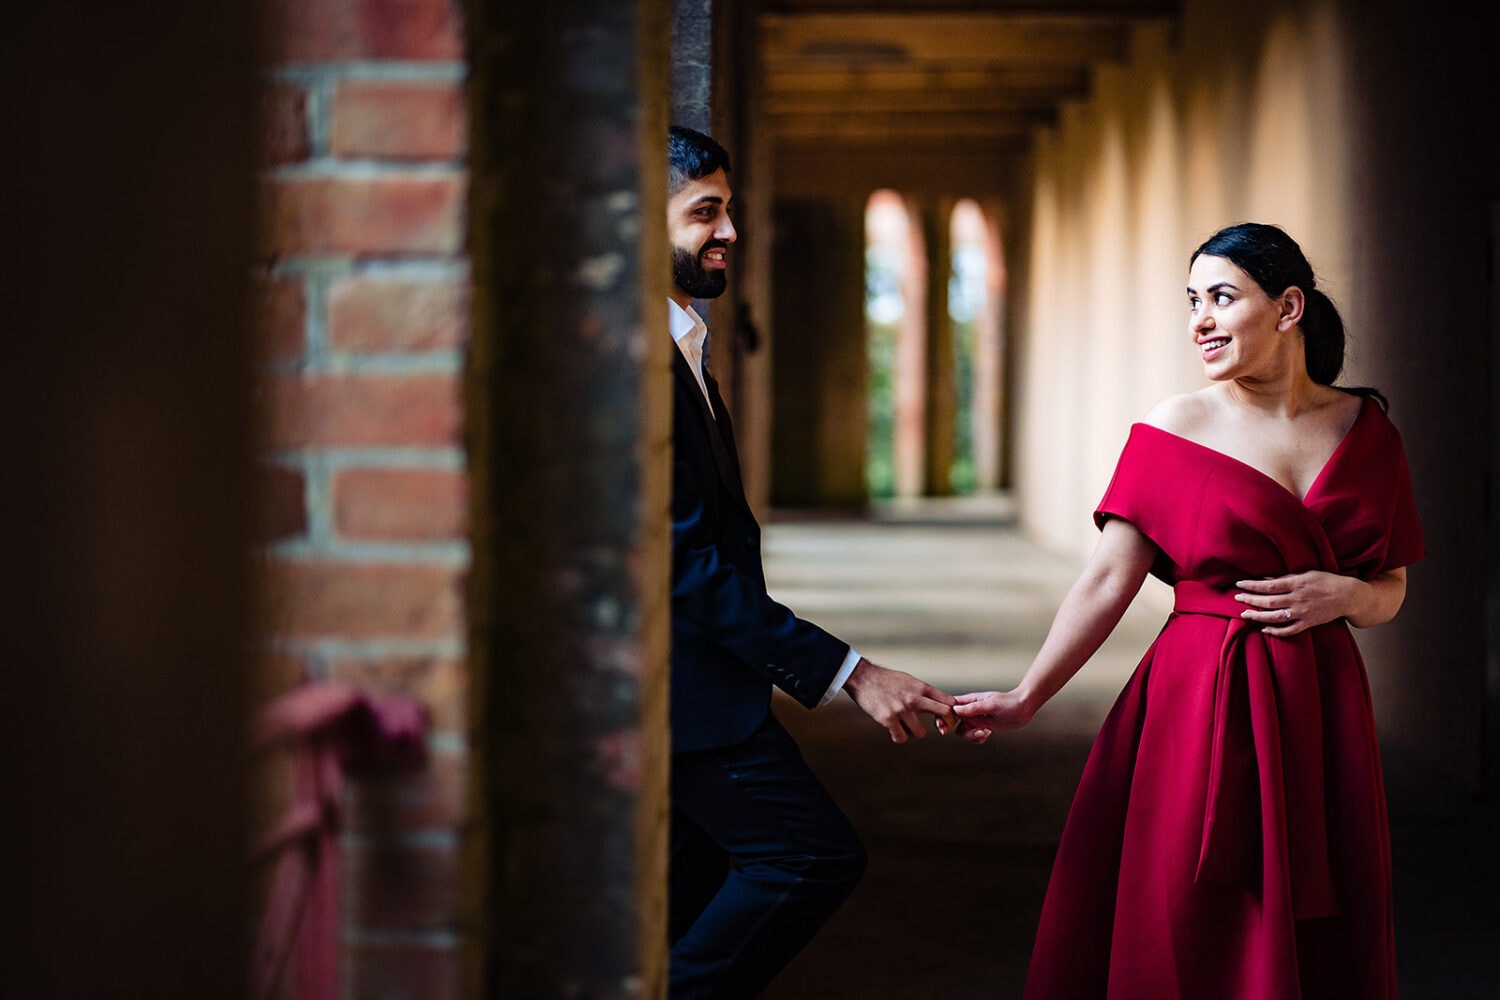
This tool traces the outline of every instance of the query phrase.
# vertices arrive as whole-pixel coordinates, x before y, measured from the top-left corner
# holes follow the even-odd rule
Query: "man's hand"
[[[926,735],[919,717],[923,712],[935,715],[940,732],[950,732],[958,723],[953,711],[954,697],[905,672],[881,667],[862,657],[845,682],[844,687],[859,707],[868,715],[887,729],[894,743],[905,743],[910,736],[920,738]]]

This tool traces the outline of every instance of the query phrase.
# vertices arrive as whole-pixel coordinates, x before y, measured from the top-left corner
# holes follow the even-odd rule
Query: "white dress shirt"
[[[669,298],[669,316],[671,333],[675,343],[687,361],[709,405],[710,412],[714,412],[703,372],[702,358],[708,332],[704,322],[691,307],[684,308]]]
[[[712,413],[713,409],[703,372],[702,359],[708,332],[704,322],[691,307],[684,308],[669,298],[668,302],[671,334],[676,345],[684,356],[699,385]],[[839,670],[828,689],[819,701],[819,707],[828,703],[837,695],[861,658],[860,654],[851,646]]]

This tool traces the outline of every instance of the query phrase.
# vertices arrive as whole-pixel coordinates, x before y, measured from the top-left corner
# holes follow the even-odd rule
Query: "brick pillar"
[[[589,4],[471,0],[472,50],[474,334],[467,387],[473,486],[474,571],[469,603],[475,690],[473,811],[465,882],[469,908],[465,997],[660,997],[665,995],[668,498],[670,475],[670,342],[666,314],[669,253],[664,239],[669,21],[666,0]]]
[[[927,260],[925,309],[927,317],[925,419],[925,495],[946,496],[952,493],[951,470],[955,455],[956,378],[955,374],[953,332],[948,299],[952,265],[951,220],[954,200],[944,197],[924,201],[920,208]]]
[[[246,996],[248,964],[244,747],[248,663],[250,399],[247,314],[253,213],[254,28],[247,7],[166,0],[148,5],[36,4],[12,10],[0,107],[11,139],[6,168],[7,346],[0,373],[8,479],[0,504],[6,535],[3,599],[6,643],[4,790],[5,997],[197,1000]]]
[[[416,695],[427,707],[431,732],[429,765],[418,774],[364,781],[350,791],[343,849],[346,996],[421,999],[452,997],[458,985],[458,837],[465,766],[463,581],[469,561],[460,382],[468,319],[463,41],[458,6],[453,0],[263,0],[266,41],[260,254],[262,441],[266,593],[264,688],[274,690],[305,679],[350,681],[372,692]]]

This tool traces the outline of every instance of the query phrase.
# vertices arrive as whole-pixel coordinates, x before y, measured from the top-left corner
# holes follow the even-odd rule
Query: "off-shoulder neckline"
[[[1149,423],[1137,422],[1133,428],[1144,428],[1192,446],[1249,470],[1272,484],[1305,506],[1320,486],[1337,459],[1350,441],[1372,407],[1370,397],[1362,398],[1360,410],[1331,453],[1325,460],[1304,494],[1300,497],[1273,476],[1253,465],[1219,450]]]

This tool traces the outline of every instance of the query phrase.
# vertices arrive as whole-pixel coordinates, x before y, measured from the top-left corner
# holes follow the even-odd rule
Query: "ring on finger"
[[[1283,615],[1284,621],[1291,621],[1292,617],[1289,608],[1283,608]]]

